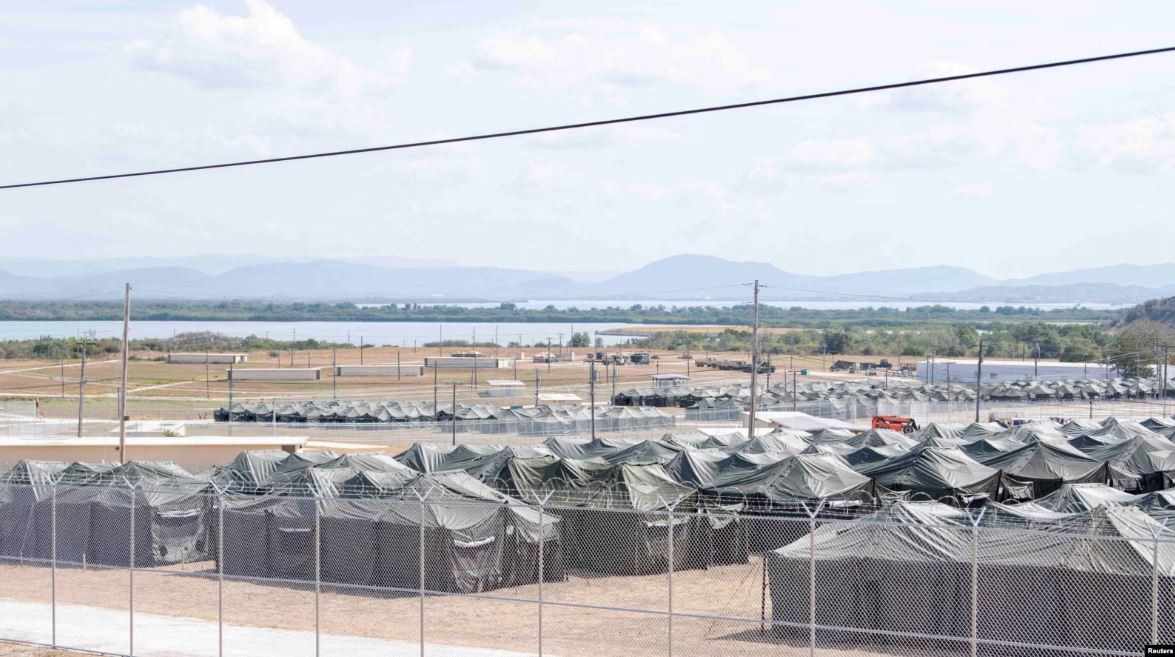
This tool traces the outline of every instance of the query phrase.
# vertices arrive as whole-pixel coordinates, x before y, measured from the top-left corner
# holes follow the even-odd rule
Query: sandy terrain
[[[622,657],[667,653],[669,637],[668,580],[665,574],[639,577],[572,576],[568,581],[544,584],[543,631],[543,653],[548,655]],[[733,621],[675,616],[673,620],[674,655],[805,655],[808,646],[786,644],[760,631],[761,562],[755,558],[748,564],[674,573],[674,612],[746,619]],[[427,643],[531,653],[538,652],[538,586],[532,585],[489,592],[490,597],[430,596],[423,599]],[[417,642],[420,637],[421,598],[414,592],[378,591],[323,587],[319,609],[322,633]],[[313,585],[263,584],[230,580],[224,583],[225,622],[233,625],[292,630],[313,630],[315,614]],[[216,621],[219,584],[209,563],[177,569],[135,573],[135,609],[144,613]],[[115,570],[58,568],[57,595],[58,604],[128,611],[129,573]],[[46,603],[51,599],[49,568],[8,563],[0,565],[5,597],[19,601]],[[644,612],[601,610],[570,606],[577,604],[638,609]],[[68,616],[59,612],[59,622],[70,622]],[[826,655],[863,653],[821,652]]]

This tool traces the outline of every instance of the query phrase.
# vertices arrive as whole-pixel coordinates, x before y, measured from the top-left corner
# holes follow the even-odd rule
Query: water
[[[493,341],[496,329],[499,345],[520,340],[527,345],[568,340],[572,332],[587,332],[592,335],[607,330],[642,325],[623,323],[573,323],[399,322],[333,322],[311,321],[279,322],[253,321],[131,321],[130,338],[168,338],[178,333],[211,332],[240,337],[252,335],[280,340],[301,339],[313,339],[358,344],[361,338],[366,345],[411,346],[444,339],[472,341],[475,330],[478,341]],[[97,338],[121,337],[121,321],[0,321],[0,339],[33,339],[44,336],[62,338],[93,334]],[[633,336],[601,336],[606,345],[620,344]]]
[[[854,301],[762,300],[761,305],[785,308],[797,307],[813,310],[854,310],[883,307],[904,310],[910,308],[939,305],[961,310],[977,310],[984,306],[994,309],[999,306],[1021,306],[1046,310],[1080,307],[1095,310],[1109,310],[1129,307],[1134,304],[1077,303],[1012,303],[992,301],[988,302],[933,302],[917,300]],[[681,308],[704,307],[728,308],[738,304],[750,304],[749,296],[747,300],[622,300],[612,299],[598,300],[584,299],[562,300],[536,300],[513,302],[519,309],[540,310],[550,306],[560,310],[571,308],[594,309],[618,307],[627,308],[638,304],[644,307],[664,306],[668,308]],[[500,302],[455,302],[442,304],[467,308],[497,308]],[[376,308],[386,304],[356,304],[362,308]]]

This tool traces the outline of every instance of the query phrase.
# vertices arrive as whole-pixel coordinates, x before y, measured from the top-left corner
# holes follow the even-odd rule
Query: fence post
[[[1158,644],[1158,574],[1159,562],[1158,558],[1159,538],[1160,529],[1156,529],[1153,536],[1152,557],[1151,592],[1152,597],[1151,604],[1151,629],[1150,644]]]
[[[668,619],[667,629],[668,633],[668,656],[672,657],[673,653],[673,598],[675,561],[674,520],[674,512],[677,502],[675,501],[668,509],[668,527],[667,531],[668,547],[668,597],[667,601]]]
[[[217,552],[218,560],[218,657],[223,657],[224,651],[224,620],[223,616],[224,588],[224,564],[225,560],[224,547],[224,510],[225,500],[223,494],[217,492],[218,516]]]
[[[57,522],[57,484],[53,483],[51,490],[51,604],[51,644],[55,649],[57,646]]]
[[[539,540],[538,563],[538,657],[543,657],[544,651],[543,627],[544,619],[544,593],[545,571],[545,503],[550,496],[549,492],[547,497],[539,502]]]
[[[970,619],[971,623],[970,652],[971,657],[977,657],[978,637],[978,625],[977,621],[978,605],[978,590],[977,586],[978,568],[978,536],[979,528],[978,523],[982,518],[982,510],[979,519],[973,523],[971,546],[971,602]]]
[[[129,546],[129,644],[128,654],[133,657],[134,653],[134,613],[135,607],[134,592],[135,552],[136,494],[136,490],[132,485],[131,492]]]
[[[320,606],[321,584],[321,544],[319,500],[314,499],[314,534],[315,538],[314,551],[315,602],[314,606],[315,622],[315,656],[320,655]]]
[[[418,555],[419,579],[419,620],[420,642],[420,656],[425,657],[425,566],[424,562],[425,544],[425,501],[431,490],[420,498],[419,536]]]
[[[810,513],[809,542],[809,554],[810,558],[809,577],[809,657],[815,657],[815,625],[816,621],[815,608],[816,567],[815,550],[815,514]],[[766,559],[766,552],[763,557]]]

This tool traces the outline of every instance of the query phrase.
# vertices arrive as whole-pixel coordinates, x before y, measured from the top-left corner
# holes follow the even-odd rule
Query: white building
[[[651,375],[654,388],[670,388],[676,386],[684,385],[689,381],[690,377],[680,374],[667,373],[663,374],[655,374]]]
[[[226,370],[229,379],[236,381],[315,381],[321,379],[321,368],[249,368],[245,369],[234,369]]]
[[[243,353],[172,353],[167,355],[167,362],[179,364],[235,364],[247,362],[248,356]]]
[[[421,364],[398,364],[346,365],[339,365],[334,368],[334,374],[338,377],[386,377],[409,376],[423,376],[424,369]]]
[[[982,383],[987,384],[1032,380],[1053,381],[1057,380],[1090,378],[1103,379],[1114,375],[1103,363],[1065,363],[1053,361],[1014,360],[984,359],[982,368]],[[951,358],[936,358],[932,364],[925,360],[917,364],[920,378],[937,382],[960,382],[974,385],[977,373],[977,359]]]
[[[478,393],[482,397],[510,397],[518,395],[525,390],[525,385],[522,381],[514,380],[504,380],[492,379],[487,381],[488,388]]]

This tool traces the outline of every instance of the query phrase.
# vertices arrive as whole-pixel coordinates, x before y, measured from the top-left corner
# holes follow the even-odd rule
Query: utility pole
[[[551,370],[551,342],[550,337],[548,337],[547,354],[547,371],[550,372]]]
[[[1040,354],[1039,343],[1034,343],[1034,381],[1039,381],[1039,358]]]
[[[792,370],[793,384],[793,412],[797,410],[797,376],[798,370]]]
[[[982,334],[979,339],[979,346],[977,367],[976,390],[975,422],[980,422],[980,416],[981,390],[983,355]]]
[[[439,368],[434,363],[434,420],[438,419],[439,412],[438,401],[438,372]]]
[[[231,433],[232,410],[233,396],[233,388],[234,384],[233,373],[234,364],[230,362],[230,367],[228,373],[228,393],[229,429]]]
[[[123,326],[121,352],[121,370],[118,406],[119,416],[119,457],[122,464],[127,462],[125,439],[127,381],[128,379],[127,373],[129,342],[129,326],[131,285],[128,281],[125,285]]]
[[[79,381],[78,418],[77,437],[81,438],[83,430],[84,397],[85,383],[85,369],[88,347],[88,343],[83,340],[82,345]]]
[[[452,384],[452,396],[451,419],[452,445],[456,445],[456,389],[457,385],[454,381]]]
[[[337,401],[337,377],[338,373],[337,366],[337,347],[332,347],[332,399]]]
[[[589,395],[590,405],[591,439],[594,444],[596,437],[596,427],[595,418],[596,412],[595,389],[595,375],[594,371],[595,365],[595,360],[590,360],[590,374]]]
[[[536,408],[539,404],[540,386],[540,377],[538,369],[536,367],[535,374],[535,403]]]
[[[750,403],[748,417],[748,439],[754,439],[757,396],[756,390],[758,363],[758,318],[759,282],[756,278],[753,284],[752,342],[751,351]]]

